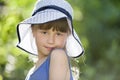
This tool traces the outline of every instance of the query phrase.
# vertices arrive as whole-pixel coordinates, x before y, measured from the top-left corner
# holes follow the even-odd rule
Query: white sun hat
[[[38,0],[36,3],[36,4],[31,17],[21,22],[17,25],[17,30],[19,42],[18,41],[17,47],[18,47],[23,50],[29,53],[36,55],[38,55],[37,49],[34,37],[33,37],[31,28],[31,24],[40,24],[56,20],[63,18],[66,18],[69,25],[71,31],[71,35],[68,38],[66,44],[66,51],[68,55],[68,56],[73,57],[77,57],[83,54],[84,53],[84,49],[83,48],[80,40],[78,36],[73,28],[72,20],[73,18],[73,10],[71,6],[67,1],[63,0]]]

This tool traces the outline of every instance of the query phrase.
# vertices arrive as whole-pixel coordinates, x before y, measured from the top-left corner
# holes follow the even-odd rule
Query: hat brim
[[[67,20],[67,16],[64,14],[58,11],[54,10],[44,10],[46,11],[42,11],[31,17],[23,21],[17,26],[17,31],[19,40],[19,44],[18,42],[17,47],[18,47],[23,50],[32,54],[37,55],[38,55],[37,49],[34,37],[33,37],[31,28],[31,24],[40,24],[48,22],[62,18],[66,17],[67,21],[70,27],[72,33],[71,34],[68,38],[67,41],[66,45],[66,49],[68,56],[73,57],[77,57],[83,54],[84,50],[82,46],[79,38],[78,37],[78,36],[72,26],[72,24],[70,20],[68,18]]]

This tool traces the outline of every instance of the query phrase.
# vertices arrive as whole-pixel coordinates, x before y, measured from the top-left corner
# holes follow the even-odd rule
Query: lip
[[[54,49],[54,47],[44,47],[49,51],[50,51]]]

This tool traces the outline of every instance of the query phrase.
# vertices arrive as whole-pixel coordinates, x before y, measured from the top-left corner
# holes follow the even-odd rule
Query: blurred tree
[[[86,45],[85,46],[85,56],[87,57],[86,64],[87,64],[83,71],[83,77],[81,73],[81,79],[86,80],[118,80],[120,79],[119,74],[120,74],[120,70],[119,66],[120,66],[119,62],[120,52],[119,47],[120,49],[120,36],[119,38],[120,32],[120,1],[118,0],[103,0],[105,1],[95,0],[75,0],[73,3],[72,0],[68,0],[71,1],[72,5],[76,7],[73,8],[79,7],[78,8],[82,13],[83,17],[81,21],[75,20],[75,23],[79,22],[79,24],[75,26],[80,26],[80,29],[78,29],[79,34],[80,32],[80,37],[82,36],[83,39],[81,39],[84,45],[85,44],[87,44],[87,48]],[[82,14],[78,14],[78,16],[80,15]],[[85,40],[84,38],[85,36]]]
[[[7,0],[0,0],[0,80],[24,80],[25,76],[26,75],[28,70],[32,65],[33,64],[29,59],[28,61],[28,57],[25,53],[24,55],[25,52],[23,52],[15,47],[16,41],[16,27],[19,22],[30,15],[29,13],[30,13],[34,4],[35,0],[24,1],[22,0],[18,1],[14,0],[11,1]]]

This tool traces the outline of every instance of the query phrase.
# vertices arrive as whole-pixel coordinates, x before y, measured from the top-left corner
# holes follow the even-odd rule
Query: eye
[[[56,34],[57,36],[61,36],[64,35],[60,32],[57,32]]]
[[[47,31],[43,30],[39,30],[40,33],[43,34],[47,34]]]
[[[44,34],[48,34],[47,33],[46,31],[44,31],[40,33]]]

